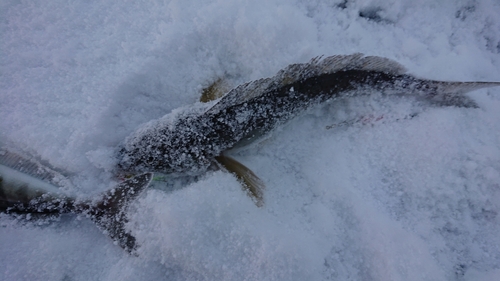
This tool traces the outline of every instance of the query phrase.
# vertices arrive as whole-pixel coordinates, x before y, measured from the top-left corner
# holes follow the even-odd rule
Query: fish
[[[147,187],[152,179],[153,174],[149,172],[143,173],[119,183],[113,188],[92,198],[77,198],[63,189],[73,186],[65,175],[29,156],[1,147],[0,152],[0,212],[14,215],[18,214],[41,215],[56,215],[68,213],[85,216],[89,218],[116,243],[130,253],[134,253],[137,248],[136,239],[124,226],[128,221],[126,214],[129,203],[139,196]]]
[[[324,103],[380,92],[386,95],[412,96],[439,106],[454,106],[470,108],[478,108],[477,104],[464,93],[483,88],[500,86],[500,82],[461,82],[439,81],[419,78],[407,73],[406,68],[397,62],[387,58],[375,56],[366,56],[360,53],[348,55],[337,55],[324,58],[317,57],[306,63],[292,64],[281,70],[273,77],[261,79],[243,84],[231,90],[206,108],[181,114],[175,112],[141,126],[124,140],[117,150],[118,170],[133,173],[148,171],[174,175],[198,174],[206,172],[215,163],[236,175],[244,184],[257,205],[263,205],[263,194],[264,184],[251,170],[229,156],[227,152],[234,148],[244,146],[311,108]],[[215,91],[210,88],[207,92]]]
[[[34,157],[0,145],[0,212],[11,214],[60,214],[69,213],[88,217],[117,244],[131,254],[136,253],[138,245],[134,236],[126,228],[128,207],[150,184],[156,173],[175,177],[198,176],[212,169],[221,169],[233,173],[240,181],[245,190],[259,208],[264,205],[264,182],[247,167],[229,155],[232,149],[246,146],[309,109],[324,103],[380,92],[389,95],[403,95],[413,96],[440,106],[454,106],[470,108],[479,106],[464,93],[483,88],[500,86],[500,82],[451,82],[422,79],[406,73],[406,69],[398,63],[387,58],[357,54],[314,58],[306,63],[289,65],[270,78],[265,78],[243,84],[231,90],[217,99],[219,88],[213,84],[204,92],[202,99],[205,103],[176,111],[142,125],[116,148],[116,174],[131,176],[111,189],[90,198],[78,198],[67,191],[75,189],[65,173]]]

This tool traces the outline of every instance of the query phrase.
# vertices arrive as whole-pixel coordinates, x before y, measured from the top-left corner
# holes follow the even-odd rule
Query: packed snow
[[[130,206],[128,228],[140,244],[137,255],[130,255],[99,230],[87,217],[68,215],[48,220],[24,220],[0,214],[0,280],[498,280],[500,275],[500,87],[475,91],[469,94],[481,107],[477,109],[424,105],[406,97],[369,96],[331,103],[309,110],[258,141],[232,152],[231,156],[252,169],[266,184],[265,205],[258,209],[232,174],[214,170],[185,186],[169,189],[157,182]],[[223,76],[231,86],[270,76],[291,63],[307,62],[314,57],[358,52],[395,59],[416,76],[431,79],[461,81],[500,81],[500,3],[496,0],[418,0],[294,0],[60,1],[0,1],[0,143],[11,144],[67,172],[79,197],[90,197],[113,187],[116,146],[143,124],[172,112],[201,106],[198,102],[202,89]]]

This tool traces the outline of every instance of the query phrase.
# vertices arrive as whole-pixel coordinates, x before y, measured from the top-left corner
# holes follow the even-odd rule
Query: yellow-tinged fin
[[[222,77],[220,77],[206,87],[202,89],[202,93],[200,97],[200,102],[205,103],[221,98],[223,95],[231,89],[231,87],[226,79]]]
[[[214,159],[222,166],[228,171],[232,173],[240,180],[243,185],[244,189],[247,193],[253,200],[258,207],[262,207],[264,204],[264,192],[265,186],[262,180],[256,175],[250,169],[231,157],[222,154]]]

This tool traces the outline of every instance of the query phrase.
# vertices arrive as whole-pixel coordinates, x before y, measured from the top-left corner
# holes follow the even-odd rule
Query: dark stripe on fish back
[[[264,134],[312,106],[330,100],[369,94],[377,91],[386,94],[411,95],[441,106],[478,107],[474,101],[463,94],[469,91],[486,87],[499,86],[499,82],[447,82],[422,79],[406,74],[403,66],[389,59],[378,57],[365,57],[361,54],[333,56],[322,59],[313,59],[308,63],[291,65],[278,72],[275,76],[243,84],[232,90],[207,111],[198,115],[183,116],[162,122],[161,119],[151,127],[151,123],[138,130],[125,141],[118,154],[120,168],[129,171],[155,171],[167,173],[191,174],[204,172],[217,155],[228,149],[251,140],[256,136]]]

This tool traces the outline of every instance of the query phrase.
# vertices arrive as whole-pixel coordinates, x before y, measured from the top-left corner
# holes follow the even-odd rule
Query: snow
[[[257,209],[231,174],[212,171],[185,187],[169,192],[151,188],[131,206],[129,227],[141,246],[136,257],[126,253],[84,217],[65,216],[53,222],[25,222],[0,214],[0,280],[500,280],[500,102],[500,87],[470,93],[480,109],[425,107],[404,98],[373,96],[324,105],[296,118],[258,142],[231,155],[253,170],[266,183],[265,206]],[[76,193],[85,196],[107,190],[115,184],[111,174],[115,147],[141,124],[197,103],[203,87],[224,76],[232,86],[272,75],[289,64],[309,61],[312,57],[359,52],[395,59],[418,77],[462,81],[500,81],[500,3],[495,0],[430,1],[320,0],[104,1],[11,1],[0,2],[0,143],[11,143],[71,173]],[[366,119],[347,126],[343,121]]]

